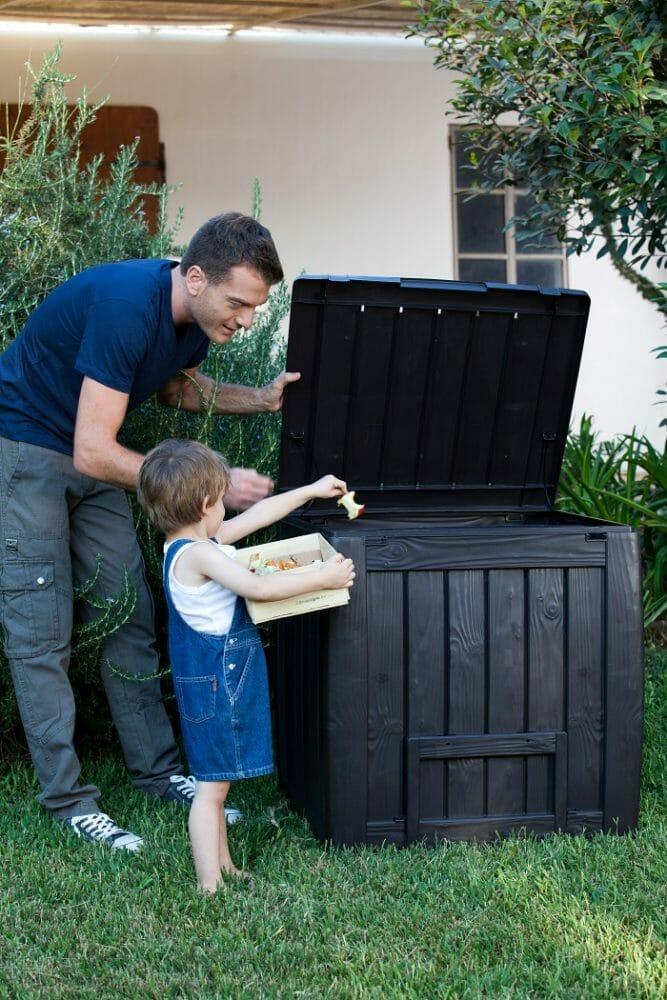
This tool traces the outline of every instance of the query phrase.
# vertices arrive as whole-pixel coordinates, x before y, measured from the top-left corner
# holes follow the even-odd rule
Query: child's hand
[[[353,559],[347,558],[340,554],[337,554],[324,562],[322,570],[326,580],[325,587],[333,589],[346,588],[352,587],[355,576]]]
[[[311,489],[313,497],[323,499],[343,496],[347,491],[347,486],[345,482],[331,475],[326,475],[311,485]]]

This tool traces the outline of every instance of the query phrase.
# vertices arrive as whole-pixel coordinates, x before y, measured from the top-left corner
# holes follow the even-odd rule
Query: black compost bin
[[[318,837],[340,844],[395,842],[440,838],[485,840],[514,831],[626,831],[636,824],[640,773],[643,673],[639,538],[630,528],[553,511],[589,306],[585,293],[566,290],[404,279],[303,277],[294,284],[287,366],[303,374],[286,396],[281,445],[280,488],[292,488],[330,471],[346,479],[368,511],[355,522],[331,502],[313,504],[285,522],[283,537],[316,530],[356,562],[357,579],[348,607],[282,620],[278,627],[276,698],[280,780],[294,807],[304,812]]]

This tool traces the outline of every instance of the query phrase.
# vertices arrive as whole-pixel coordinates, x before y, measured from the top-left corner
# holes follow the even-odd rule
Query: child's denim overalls
[[[224,636],[198,632],[186,623],[172,603],[169,586],[169,570],[176,553],[191,541],[178,539],[169,546],[164,563],[164,586],[169,612],[169,647],[174,685],[179,709],[185,746],[191,772],[200,781],[229,781],[266,774],[273,770],[270,710],[265,656],[257,628],[248,616],[244,600],[237,596],[231,630]]]

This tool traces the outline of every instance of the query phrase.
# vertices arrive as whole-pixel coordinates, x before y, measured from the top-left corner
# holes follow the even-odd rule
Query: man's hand
[[[270,412],[275,412],[281,410],[283,403],[283,396],[285,387],[291,383],[299,380],[302,375],[298,372],[290,372],[284,371],[270,383],[258,390],[263,410]]]
[[[224,497],[225,506],[237,511],[244,511],[267,496],[272,492],[274,485],[273,481],[251,469],[233,468],[231,484]]]

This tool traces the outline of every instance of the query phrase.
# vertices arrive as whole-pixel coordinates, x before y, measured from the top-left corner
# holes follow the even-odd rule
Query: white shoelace
[[[100,841],[114,841],[120,837],[127,836],[128,832],[117,826],[106,813],[96,813],[80,816],[72,817],[72,825],[80,829],[84,832],[92,839]]]
[[[193,775],[186,776],[182,775],[172,775],[169,782],[174,785],[184,797],[191,801],[194,799],[195,791],[195,779]],[[239,810],[232,807],[225,807],[225,813],[228,824],[232,824],[241,820],[243,816]]]
[[[195,793],[195,781],[194,776],[172,775],[170,778],[170,783],[176,786],[177,790],[188,799],[193,800]]]

